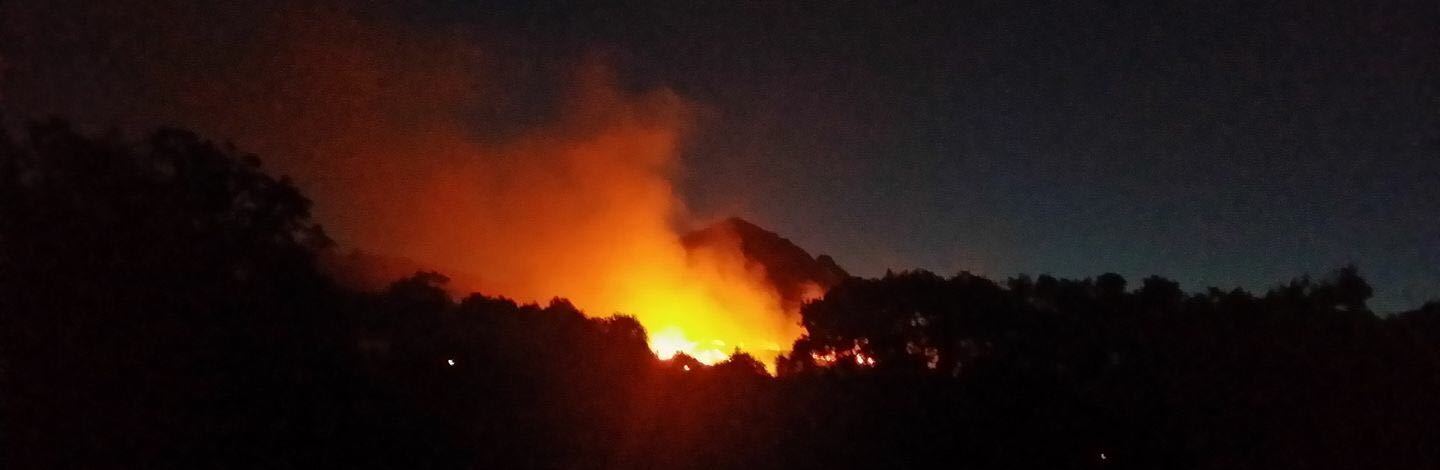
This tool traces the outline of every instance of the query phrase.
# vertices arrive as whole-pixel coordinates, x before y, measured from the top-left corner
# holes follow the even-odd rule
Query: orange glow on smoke
[[[475,282],[455,288],[509,296],[525,301],[543,301],[555,295],[568,298],[591,315],[633,314],[650,332],[652,349],[664,359],[682,352],[708,364],[720,362],[737,348],[769,361],[801,333],[795,313],[782,311],[780,297],[760,267],[746,261],[737,241],[688,250],[682,245],[675,220],[683,216],[671,183],[687,114],[684,102],[666,90],[632,97],[617,92],[602,71],[590,71],[571,100],[577,103],[570,120],[497,148],[476,150],[490,153],[470,166],[438,174],[414,200],[422,216],[415,219],[404,256],[443,267]]]
[[[400,34],[386,26],[325,9],[297,9],[278,12],[268,34],[237,66],[234,77],[196,82],[187,95],[185,119],[257,153],[297,181],[316,202],[316,216],[341,244],[414,262],[449,275],[456,295],[474,291],[540,303],[563,296],[592,316],[633,315],[646,327],[658,356],[686,353],[707,364],[722,360],[737,347],[768,363],[801,333],[795,312],[784,312],[779,296],[758,268],[747,263],[737,246],[714,246],[688,252],[679,240],[682,226],[696,221],[685,213],[672,184],[693,106],[666,89],[637,93],[621,90],[605,66],[578,64],[542,107],[552,108],[551,118],[516,131],[494,132],[463,117],[514,99],[502,80],[487,81],[485,53],[447,35]],[[212,86],[208,83],[247,83],[242,88]]]
[[[591,71],[576,92],[574,119],[497,149],[486,165],[442,175],[416,201],[425,210],[406,256],[473,275],[477,284],[456,287],[540,302],[553,296],[567,297],[590,314],[604,316],[619,313],[635,316],[651,334],[651,348],[664,359],[683,352],[708,365],[721,361],[737,348],[769,361],[801,333],[795,314],[782,310],[779,294],[766,281],[763,269],[746,261],[736,240],[686,251],[674,224],[682,214],[669,178],[675,170],[679,141],[685,122],[685,105],[674,95],[665,91],[626,97],[609,86],[602,72]]]

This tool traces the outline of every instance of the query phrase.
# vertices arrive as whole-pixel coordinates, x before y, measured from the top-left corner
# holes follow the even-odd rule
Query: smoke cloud
[[[684,351],[712,363],[737,347],[766,356],[784,348],[801,332],[792,312],[786,312],[761,268],[746,262],[736,241],[686,251],[676,229],[689,221],[671,183],[695,106],[668,89],[630,90],[622,86],[600,58],[584,56],[566,65],[517,72],[504,66],[526,61],[486,54],[472,31],[424,30],[376,15],[323,5],[254,7],[225,22],[220,32],[167,32],[163,25],[216,25],[185,16],[210,14],[181,8],[147,16],[117,8],[98,10],[89,21],[126,24],[102,28],[117,37],[93,39],[87,29],[48,23],[44,8],[18,8],[20,28],[61,28],[59,41],[90,52],[89,43],[105,45],[91,56],[137,63],[110,67],[117,72],[102,89],[132,97],[110,111],[129,124],[174,123],[226,139],[260,155],[274,172],[290,175],[316,202],[316,216],[343,245],[405,259],[452,275],[457,292],[476,291],[539,303],[560,295],[594,315],[634,314],[651,333],[653,347],[663,355]],[[28,83],[27,89],[50,91],[28,104],[35,109],[65,93],[48,84]],[[48,67],[47,58],[31,55],[26,63],[37,70]]]

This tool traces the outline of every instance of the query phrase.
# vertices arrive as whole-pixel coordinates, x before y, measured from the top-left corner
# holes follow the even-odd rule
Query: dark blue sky
[[[1440,295],[1440,52],[1440,9],[1432,2],[1375,2],[1187,2],[1162,7],[1143,2],[948,2],[861,6],[710,2],[682,7],[631,6],[573,11],[557,5],[510,9],[503,20],[529,26],[523,37],[549,44],[562,37],[576,44],[609,44],[637,83],[670,85],[715,111],[688,153],[684,195],[698,213],[740,213],[791,237],[810,250],[831,253],[859,275],[878,275],[888,268],[921,267],[944,272],[967,269],[1003,277],[1022,272],[1084,277],[1111,270],[1134,278],[1154,273],[1176,278],[1194,290],[1206,284],[1260,289],[1305,273],[1319,274],[1354,261],[1377,287],[1377,308],[1402,309]],[[491,10],[455,8],[479,16],[493,18]]]
[[[1432,1],[1381,0],[1372,2],[1183,2],[1161,7],[1149,2],[905,2],[899,5],[842,6],[769,2],[626,2],[575,9],[560,2],[529,2],[522,6],[481,2],[429,2],[375,12],[426,28],[459,28],[499,56],[514,83],[538,96],[518,99],[511,110],[542,117],[547,87],[533,73],[600,51],[637,87],[670,86],[702,108],[701,124],[685,156],[681,188],[692,211],[706,215],[738,214],[781,233],[814,252],[828,253],[857,275],[879,275],[887,268],[965,269],[1000,277],[1023,272],[1083,277],[1113,270],[1133,279],[1153,273],[1173,277],[1192,290],[1211,285],[1260,289],[1304,273],[1319,275],[1351,261],[1377,286],[1376,308],[1395,311],[1440,296],[1440,56],[1440,8]]]

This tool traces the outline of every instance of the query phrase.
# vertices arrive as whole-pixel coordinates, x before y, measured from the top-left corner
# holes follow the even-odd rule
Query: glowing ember
[[[871,357],[862,353],[857,353],[853,356],[857,365],[869,366],[873,366],[875,363],[874,359]]]
[[[841,350],[839,351],[827,349],[822,352],[812,352],[811,357],[817,365],[826,366],[833,366],[843,358],[853,361],[856,366],[873,367],[876,363],[874,357],[863,352],[860,344],[856,344],[848,350]]]

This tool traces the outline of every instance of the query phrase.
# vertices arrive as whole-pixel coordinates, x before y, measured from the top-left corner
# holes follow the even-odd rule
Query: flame
[[[800,335],[795,313],[782,311],[778,294],[764,279],[764,271],[746,262],[736,243],[701,248],[686,254],[685,265],[653,270],[636,269],[631,272],[640,274],[621,281],[634,284],[628,297],[619,299],[623,305],[620,311],[631,312],[651,331],[650,346],[662,360],[682,352],[705,364],[713,364],[725,360],[737,348],[761,357],[772,357],[781,351],[781,344],[787,344]],[[647,267],[664,268],[664,263]]]
[[[680,328],[672,326],[661,330],[650,338],[650,344],[652,349],[661,360],[669,360],[682,353],[693,358],[702,363],[712,365],[728,358],[728,354],[721,349],[714,347],[700,347],[699,343],[687,339],[684,333]],[[720,347],[724,346],[723,341],[713,340],[712,345]]]
[[[874,367],[876,362],[873,356],[866,354],[862,348],[862,343],[853,344],[849,350],[837,350],[828,348],[824,350],[811,353],[811,357],[817,364],[828,367],[838,364],[843,359],[847,356],[856,366],[869,367]]]

